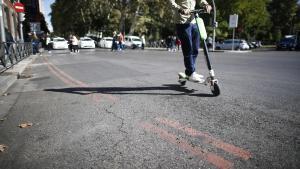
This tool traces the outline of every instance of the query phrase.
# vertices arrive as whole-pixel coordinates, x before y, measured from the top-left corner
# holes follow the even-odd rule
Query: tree
[[[148,39],[153,40],[158,40],[169,35],[175,35],[174,11],[170,7],[168,0],[71,0],[56,0],[52,6],[51,21],[55,32],[59,35],[65,35],[72,33],[82,36],[90,32],[102,32],[107,35],[111,35],[112,31],[121,31],[127,34],[133,34],[137,35],[146,34]],[[229,15],[236,13],[239,15],[239,22],[237,36],[250,40],[255,39],[260,40],[271,37],[278,37],[282,34],[287,34],[296,30],[300,22],[296,14],[297,8],[296,0],[232,0],[215,0],[217,9],[217,20],[219,24],[217,31],[217,38],[222,39],[231,38],[231,31],[228,27]],[[208,24],[208,33],[213,29]],[[210,17],[208,14],[205,18]]]
[[[252,1],[244,0],[220,0],[216,2],[218,13],[218,17],[217,17],[220,22],[220,26],[219,30],[222,37],[226,38],[226,35],[229,35],[229,31],[228,26],[225,22],[229,23],[229,16],[232,14],[239,14],[238,34],[240,38],[253,39],[257,39],[258,34],[261,34],[261,30],[262,31],[268,32],[268,26],[270,23],[269,14],[267,10],[267,4],[269,0],[250,0]]]
[[[292,32],[291,31],[291,27],[294,27],[293,22],[295,19],[298,6],[297,4],[297,0],[283,0],[285,1],[279,0],[272,0],[269,5],[268,8],[269,11],[271,16],[272,26],[272,31],[273,35],[277,35],[279,34],[284,35],[294,33]],[[276,40],[280,40],[278,39],[282,38],[277,36],[277,39],[273,39]],[[280,33],[277,32],[280,31]]]

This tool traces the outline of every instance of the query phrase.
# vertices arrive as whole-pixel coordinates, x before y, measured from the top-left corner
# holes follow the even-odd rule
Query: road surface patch
[[[205,132],[198,131],[190,127],[182,125],[178,122],[174,121],[164,118],[156,118],[155,120],[161,123],[176,129],[182,131],[187,134],[194,137],[201,137],[203,138],[205,143],[208,144],[210,144],[216,147],[234,155],[243,159],[246,160],[250,159],[252,155],[251,154],[250,152],[242,149],[231,144],[226,143],[219,139],[213,137],[209,134]]]
[[[91,87],[89,85],[74,78],[69,75],[60,69],[49,61],[48,58],[44,57],[43,58],[44,60],[47,64],[49,70],[63,82],[67,85],[74,87],[78,86],[79,87],[83,88],[87,88]],[[119,99],[118,98],[109,94],[93,93],[92,94],[88,96],[90,96],[95,103],[100,102],[102,98],[108,99],[109,100],[115,102]]]
[[[194,156],[198,157],[203,160],[203,159],[213,165],[220,169],[230,169],[233,167],[233,163],[213,153],[209,152],[209,151],[195,146],[191,146],[185,139],[179,139],[175,136],[177,135],[172,134],[165,130],[148,123],[144,123],[140,125],[147,131],[156,134],[162,139],[172,144],[174,144],[180,148],[181,150],[186,151],[193,155]]]

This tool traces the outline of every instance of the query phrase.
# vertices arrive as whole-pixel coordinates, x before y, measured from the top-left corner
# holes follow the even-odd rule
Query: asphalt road
[[[108,168],[149,168],[196,169],[200,168],[273,169],[296,169],[300,167],[299,159],[300,129],[300,52],[276,51],[243,53],[218,52],[212,54],[212,63],[221,87],[221,95],[214,98],[207,86],[189,83],[184,87],[180,87],[177,82],[177,72],[183,71],[183,59],[180,52],[128,50],[123,52],[110,52],[109,50],[97,49],[95,50],[83,50],[78,54],[70,54],[65,51],[54,51],[50,54],[46,53],[36,59],[24,72],[32,78],[19,79],[9,90],[7,95],[0,97],[0,111],[6,115],[0,119],[0,145],[5,145],[4,152],[0,152],[0,169],[45,169],[80,168],[89,169]],[[202,55],[198,59],[197,72],[207,75],[207,69]],[[24,122],[33,123],[25,128],[17,127]]]

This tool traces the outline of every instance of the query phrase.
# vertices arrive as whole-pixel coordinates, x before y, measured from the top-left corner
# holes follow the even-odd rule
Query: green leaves
[[[176,33],[174,22],[174,12],[170,7],[168,0],[71,0],[56,0],[52,7],[51,20],[55,33],[64,36],[73,33],[82,36],[89,32],[97,32],[101,31],[106,35],[110,36],[113,31],[122,31],[125,27],[125,32],[137,35],[146,34],[148,39],[157,40]],[[217,9],[217,20],[219,24],[217,31],[217,38],[222,39],[230,38],[232,31],[228,28],[229,16],[235,13],[239,15],[239,23],[237,31],[237,36],[241,38],[262,40],[264,38],[274,37],[274,34],[278,35],[278,29],[282,35],[295,31],[297,25],[300,26],[299,21],[299,8],[296,0],[215,0]],[[208,0],[209,4],[212,1]]]
[[[273,23],[272,28],[273,34],[277,36],[281,33],[282,35],[291,34],[295,31],[295,26],[297,23],[297,21],[299,25],[299,14],[297,17],[297,10],[299,10],[299,5],[297,5],[297,0],[283,0],[285,1],[277,0],[272,0],[269,5],[268,9],[270,13],[272,22]],[[297,20],[298,17],[298,22]]]

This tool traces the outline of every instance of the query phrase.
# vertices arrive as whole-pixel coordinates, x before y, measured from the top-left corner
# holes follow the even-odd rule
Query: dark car
[[[291,37],[289,38],[284,38],[277,43],[276,48],[278,50],[295,50],[297,44],[296,39],[295,37]]]
[[[299,52],[300,48],[300,30],[297,34],[297,41],[296,50],[298,50]]]
[[[296,46],[296,50],[299,51],[300,51],[300,41],[299,39]]]

